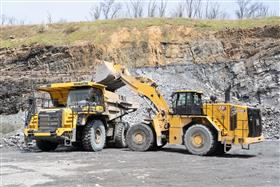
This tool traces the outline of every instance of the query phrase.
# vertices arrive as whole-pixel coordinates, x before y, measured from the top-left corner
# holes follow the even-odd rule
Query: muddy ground
[[[239,149],[239,146],[234,147],[229,153],[221,157],[203,157],[186,154],[183,146],[167,146],[160,151],[154,152],[133,152],[126,149],[116,149],[108,148],[99,153],[64,150],[62,149],[50,153],[42,152],[22,152],[5,148],[1,148],[1,186],[108,186],[280,186],[280,175],[279,158],[280,154],[279,145],[280,141],[267,141],[263,143],[252,145],[249,151]]]

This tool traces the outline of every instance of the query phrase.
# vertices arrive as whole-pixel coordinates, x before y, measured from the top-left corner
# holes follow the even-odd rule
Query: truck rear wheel
[[[58,143],[45,140],[36,140],[36,144],[39,149],[43,151],[48,151],[46,152],[50,151],[54,151],[57,147],[58,145]]]
[[[82,142],[82,143],[84,150],[89,151],[100,151],[104,148],[106,140],[106,133],[104,125],[102,121],[98,120],[93,120],[95,121],[92,121],[86,125],[83,131]]]
[[[125,123],[116,123],[115,128],[115,138],[114,136],[115,140],[115,147],[122,148],[128,147],[127,146],[126,139],[126,135],[128,127],[127,127]]]
[[[152,130],[150,126],[143,124],[138,124],[131,126],[128,130],[126,138],[127,143],[129,148],[134,151],[146,151],[152,148],[154,144],[154,135]]]
[[[204,125],[200,124],[195,124],[187,129],[184,135],[184,144],[188,152],[195,155],[210,155],[216,150],[217,142],[214,132],[208,127]]]

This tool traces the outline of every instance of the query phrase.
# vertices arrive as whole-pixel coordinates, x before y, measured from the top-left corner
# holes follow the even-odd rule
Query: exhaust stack
[[[229,85],[225,91],[225,103],[229,103],[231,99],[231,85]]]

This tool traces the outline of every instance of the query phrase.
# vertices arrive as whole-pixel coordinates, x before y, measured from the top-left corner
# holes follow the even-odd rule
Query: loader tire
[[[36,140],[36,144],[38,148],[42,151],[47,151],[45,152],[53,151],[57,148],[58,144],[58,143],[45,140]]]
[[[125,124],[123,123],[117,123],[115,126],[115,147],[120,148],[125,148],[127,147],[126,138],[127,128]]]
[[[206,126],[201,124],[196,124],[194,125],[193,125],[187,129],[184,135],[184,144],[188,152],[195,155],[212,155],[215,151],[217,147],[217,142],[215,134],[213,130]]]
[[[86,125],[83,131],[82,139],[82,143],[84,150],[88,151],[92,151],[97,152],[95,151],[100,151],[104,148],[106,141],[106,132],[105,127],[102,121],[98,120],[93,120],[95,121],[92,121]]]
[[[152,130],[150,126],[143,124],[138,124],[131,126],[128,130],[126,138],[127,143],[129,148],[134,151],[146,151],[151,150],[154,144],[154,135]]]

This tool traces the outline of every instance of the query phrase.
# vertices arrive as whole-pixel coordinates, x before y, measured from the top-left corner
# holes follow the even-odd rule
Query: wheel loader
[[[125,137],[129,125],[122,120],[122,116],[134,111],[138,108],[137,103],[128,101],[125,97],[107,90],[106,86],[92,82],[69,82],[67,83],[55,83],[39,87],[37,93],[38,97],[33,96],[29,100],[29,108],[26,119],[24,131],[25,139],[27,145],[33,141],[36,141],[37,147],[43,151],[51,151],[56,149],[59,144],[67,146],[73,146],[79,149],[90,151],[100,151],[107,145],[118,147],[126,147]],[[38,94],[42,91],[44,94]]]
[[[171,108],[158,89],[156,82],[146,77],[136,77],[131,75],[125,67],[120,64],[115,64],[108,62],[104,62],[98,66],[95,76],[95,81],[101,84],[106,85],[109,90],[114,91],[119,88],[126,85],[147,101],[153,112],[152,117],[130,127],[127,132],[126,139],[129,148],[134,151],[143,151],[154,150],[162,147],[166,144],[180,144],[184,145],[189,153],[196,155],[219,155],[223,154],[231,149],[232,145],[239,144],[244,149],[249,149],[249,144],[258,143],[263,141],[261,118],[259,109],[247,106],[239,105],[223,102],[218,102],[214,99],[207,102],[202,102],[202,92],[191,90],[182,90],[174,91],[171,97],[172,103]]]

